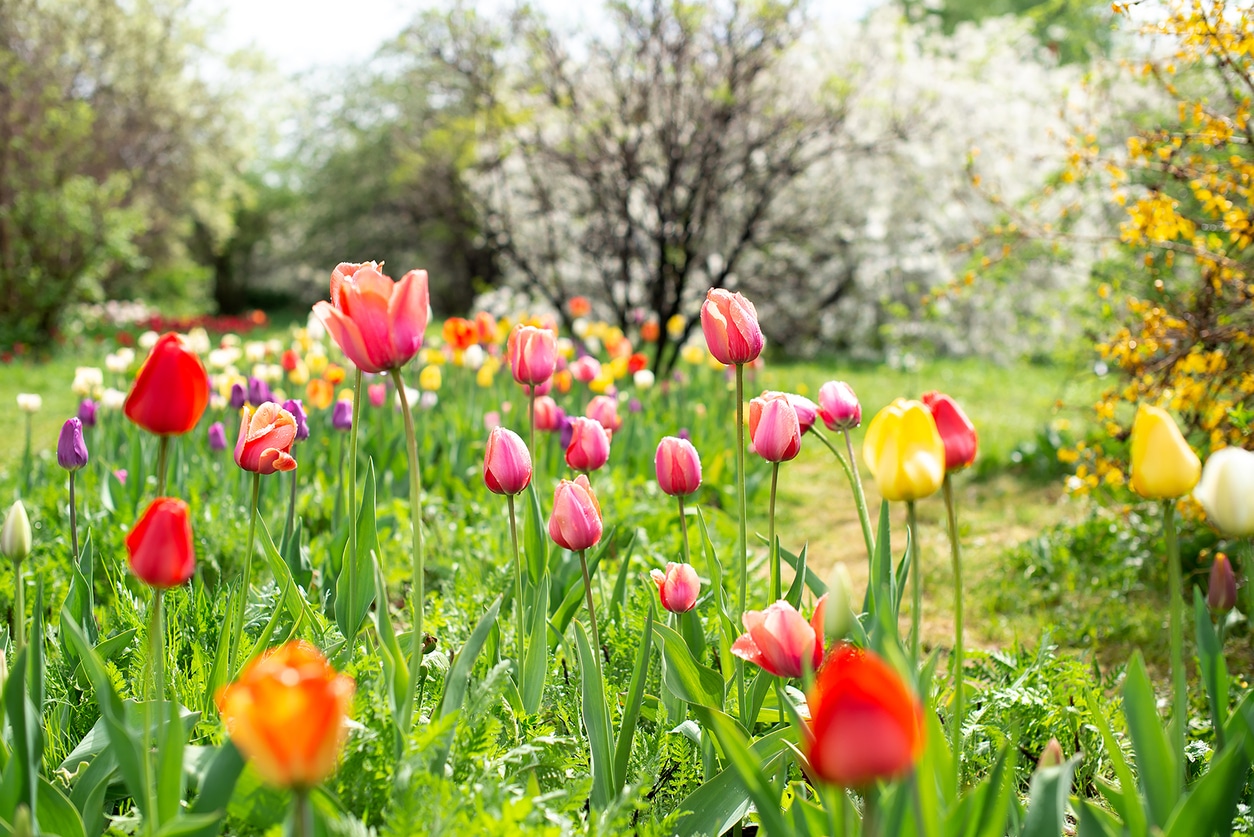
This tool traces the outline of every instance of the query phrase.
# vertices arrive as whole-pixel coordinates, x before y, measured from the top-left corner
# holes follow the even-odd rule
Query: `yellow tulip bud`
[[[945,450],[943,441],[930,412],[922,402],[898,399],[877,413],[868,426],[863,445],[863,456],[884,498],[891,501],[916,500],[932,495],[941,487],[945,473]]]
[[[1171,415],[1161,408],[1141,404],[1138,409],[1131,430],[1131,489],[1146,499],[1174,499],[1190,493],[1200,480],[1202,462],[1189,446]]]
[[[429,391],[436,391],[440,389],[442,382],[442,374],[440,366],[436,365],[430,365],[423,368],[419,375],[419,385],[422,390]]]

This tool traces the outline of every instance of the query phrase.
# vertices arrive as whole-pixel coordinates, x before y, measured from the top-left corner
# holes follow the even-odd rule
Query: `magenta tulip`
[[[553,509],[548,524],[549,533],[554,542],[566,549],[573,551],[585,550],[596,544],[601,538],[603,526],[599,504],[586,476],[580,475],[573,481],[563,479],[555,489]]]
[[[584,417],[577,417],[571,420],[571,439],[567,447],[565,457],[567,464],[576,471],[591,471],[598,470],[606,464],[610,450],[610,438],[603,426],[597,421]]]
[[[662,607],[672,613],[688,612],[694,608],[700,592],[700,581],[695,570],[689,563],[667,563],[666,571],[655,569],[650,572],[651,577],[658,587],[660,600]]]
[[[702,478],[700,458],[694,446],[688,440],[668,435],[660,441],[655,456],[655,467],[658,484],[663,492],[672,496],[685,496],[693,493],[701,486]]]
[[[486,446],[483,470],[484,481],[489,490],[497,494],[517,495],[527,488],[532,478],[532,463],[530,454],[523,440],[514,432],[506,428],[497,426],[490,432]]]
[[[849,430],[860,426],[862,415],[861,405],[851,386],[844,381],[829,381],[822,385],[819,392],[819,415],[827,427],[834,432]]]
[[[421,348],[429,315],[428,277],[426,271],[410,271],[398,283],[380,272],[375,262],[360,264],[341,263],[332,273],[330,285],[331,302],[322,300],[313,305],[313,311],[346,356],[362,371],[374,373],[396,369],[409,362]]]
[[[529,326],[517,326],[510,334],[507,346],[507,354],[513,376],[518,383],[526,385],[539,385],[548,380],[555,370],[557,358],[555,333],[548,329]]]

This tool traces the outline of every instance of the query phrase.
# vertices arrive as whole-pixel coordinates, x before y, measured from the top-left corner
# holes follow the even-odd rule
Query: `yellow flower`
[[[608,372],[614,381],[625,377],[628,373],[629,356],[620,356],[614,358],[607,366],[603,366],[603,370],[608,367]]]
[[[429,391],[435,391],[439,390],[442,384],[442,373],[439,365],[428,365],[421,370],[419,377],[419,385],[422,390]]]
[[[676,314],[667,320],[666,326],[668,334],[672,340],[677,340],[683,336],[687,322],[685,318],[682,314]]]
[[[1141,404],[1138,409],[1131,430],[1131,487],[1137,494],[1148,499],[1169,499],[1181,497],[1191,492],[1198,482],[1201,474],[1201,464],[1198,457],[1189,446],[1171,415],[1161,408]]]
[[[327,368],[328,362],[328,358],[319,345],[316,349],[309,352],[305,359],[311,375],[318,376]]]
[[[496,365],[486,363],[476,371],[476,382],[479,387],[484,388],[488,388],[492,386],[496,369]]]
[[[299,362],[291,371],[288,376],[291,383],[297,386],[303,386],[308,383],[310,377],[310,373],[308,368],[304,362]]]
[[[684,362],[693,365],[698,365],[703,363],[707,356],[707,351],[705,347],[696,343],[689,343],[682,348],[681,352],[681,356]]]
[[[941,487],[945,473],[945,452],[944,443],[929,410],[922,402],[898,399],[877,413],[868,426],[863,445],[863,456],[878,485],[881,495],[890,501],[915,500],[931,495]]]
[[[606,392],[613,383],[614,379],[606,367],[603,367],[603,371],[594,378],[588,385],[590,390],[595,393],[601,394]]]

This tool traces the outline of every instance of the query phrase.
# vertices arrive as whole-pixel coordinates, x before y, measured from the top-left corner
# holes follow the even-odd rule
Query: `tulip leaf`
[[[1009,765],[1011,750],[1008,744],[1000,750],[991,770],[974,788],[962,795],[957,804],[949,807],[945,823],[944,833],[953,837],[999,837],[1007,833],[1007,823],[1014,787],[1007,781],[1014,767]]]
[[[98,632],[94,617],[94,549],[90,529],[86,534],[77,560],[71,563],[71,572],[70,585],[61,608],[61,622],[75,620],[83,630],[84,634],[94,646],[98,640]],[[72,665],[77,664],[78,659],[63,632],[60,637],[63,658]]]
[[[1177,754],[1173,752],[1156,708],[1155,696],[1139,651],[1134,653],[1128,667],[1123,693],[1123,707],[1139,773],[1144,798],[1152,825],[1164,828],[1182,792],[1178,782]]]
[[[573,626],[581,673],[583,721],[588,738],[591,762],[592,788],[589,802],[594,811],[604,811],[615,794],[614,774],[615,762],[613,757],[614,745],[606,696],[606,687],[596,655],[600,653],[599,649],[592,649],[582,624],[576,620]]]
[[[476,626],[458,654],[445,679],[444,690],[436,717],[443,718],[462,708],[475,663],[497,618],[503,597],[498,595]],[[432,766],[433,773],[441,776],[451,743],[453,729],[448,732],[436,746]],[[421,640],[419,640],[417,653],[421,653]]]
[[[699,835],[726,833],[748,813],[750,800],[735,768],[730,766],[699,786],[675,808],[682,812],[672,831],[678,837],[695,837]],[[781,728],[758,738],[750,747],[755,758],[760,760],[763,772],[770,772],[788,751],[788,744],[794,734],[790,728]]]
[[[662,624],[654,624],[653,631],[662,642],[661,648],[666,664],[664,686],[687,703],[719,709],[723,706],[724,690],[724,680],[717,671],[701,665],[693,658],[686,642],[676,631]]]
[[[805,586],[804,582],[807,571],[807,560],[808,544],[802,547],[801,553],[797,556],[793,565],[795,572],[792,582],[785,596],[785,600],[795,608],[800,609]]]
[[[346,546],[340,572],[336,583],[335,618],[338,627],[351,646],[366,619],[375,600],[375,589],[372,553],[381,555],[377,534],[376,519],[376,491],[373,459],[369,459],[363,485],[363,496],[358,510],[356,554],[350,554]],[[421,513],[416,502],[412,513]]]
[[[748,689],[748,712],[741,718],[747,729],[753,729],[770,693],[771,687],[775,680],[775,676],[762,669],[758,669]]]
[[[807,566],[806,555],[808,548],[808,543],[799,554],[792,553],[781,546],[778,551],[780,556],[793,568],[795,573],[803,573],[804,583],[817,598],[828,592],[828,587],[824,581]],[[799,595],[797,601],[801,601]],[[791,589],[789,594],[791,598]]]
[[[169,716],[156,726],[162,738],[157,753],[156,780],[157,784],[157,822],[160,827],[175,819],[180,811],[185,790],[184,749],[186,742],[186,732],[181,722],[178,703],[171,701],[160,704]]]
[[[1247,724],[1238,735],[1228,740],[1223,750],[1213,758],[1206,773],[1192,786],[1182,804],[1177,806],[1164,830],[1166,837],[1187,837],[1191,835],[1228,834],[1232,833],[1232,822],[1242,795],[1251,761],[1246,739],[1251,731]]]
[[[1214,730],[1223,730],[1226,724],[1229,693],[1229,679],[1222,648],[1210,617],[1206,602],[1199,588],[1194,587],[1195,621],[1199,667],[1202,682],[1205,687]]]
[[[373,609],[374,621],[379,641],[378,653],[381,661],[390,709],[397,726],[398,739],[397,743],[398,751],[403,749],[403,738],[408,733],[407,719],[401,717],[407,708],[405,702],[412,693],[410,688],[407,661],[401,649],[392,624],[386,582],[381,566],[376,555],[374,561],[375,595],[378,606]]]
[[[617,623],[621,622],[623,611],[626,605],[627,596],[628,580],[631,564],[631,556],[629,552],[622,560],[616,578],[612,593],[609,611],[611,619]]]
[[[218,690],[227,684],[230,650],[233,645],[234,618],[224,618],[222,623],[213,661],[205,686],[202,709],[208,717],[216,716],[216,695]],[[243,579],[237,584],[230,585],[225,607],[225,613],[234,614],[237,606],[237,597],[242,594]]]
[[[219,832],[222,819],[246,763],[243,756],[228,738],[215,752],[209,761],[199,785],[199,792],[189,808],[189,819],[196,816],[212,817],[212,821],[202,826],[194,833],[201,837],[211,837]]]
[[[16,656],[12,672],[3,687],[3,700],[11,731],[12,749],[0,785],[0,816],[11,820],[17,808],[24,805],[37,814],[38,783],[39,771],[44,745],[42,718],[28,691],[27,685],[30,680],[30,661],[34,642]],[[39,830],[37,820],[33,830]]]
[[[85,770],[79,773],[72,787],[70,799],[77,810],[82,812],[84,829],[87,834],[95,837],[104,831],[104,806],[105,794],[117,771],[117,761],[107,749],[93,757]]]
[[[725,680],[730,679],[735,670],[736,659],[731,652],[732,645],[737,637],[735,626],[727,609],[727,603],[724,595],[723,568],[711,541],[704,515],[697,506],[697,516],[702,539],[703,549],[718,617],[719,630],[719,659]]]
[[[550,651],[555,651],[572,619],[585,599],[582,572],[576,571],[570,575],[569,582],[560,604],[552,617],[553,630],[549,637]],[[591,582],[595,579],[597,568],[609,549],[615,531],[612,527],[603,539],[602,546],[588,557],[588,574]],[[630,545],[625,555],[630,555]]]
[[[85,827],[79,812],[62,790],[41,776],[38,781],[39,787],[36,811],[39,832],[60,837],[86,837]]]
[[[526,493],[528,498],[524,534],[524,541],[527,569],[533,585],[539,584],[548,567],[549,555],[547,532],[543,517],[540,501],[534,482],[529,485]]]
[[[646,618],[635,665],[625,701],[616,745],[614,761],[614,789],[617,794],[627,781],[626,776],[635,732],[643,699],[651,654],[654,623],[654,613],[651,605]]]
[[[287,566],[298,587],[307,590],[312,580],[312,569],[307,552],[302,547],[303,520],[296,518],[291,532],[284,531],[281,542],[281,552]]]
[[[1122,825],[1114,815],[1104,809],[1099,805],[1088,799],[1073,800],[1073,806],[1078,812],[1078,822],[1076,832],[1077,837],[1117,837],[1124,833]]]
[[[258,525],[259,541],[268,564],[275,579],[282,588],[281,600],[293,619],[297,628],[303,623],[313,628],[317,627],[312,609],[302,595],[294,579],[286,562],[275,547],[264,519],[259,516]]]
[[[1084,697],[1089,716],[1101,736],[1105,750],[1119,784],[1118,791],[1099,779],[1096,784],[1099,790],[1120,816],[1131,834],[1145,834],[1148,828],[1145,811],[1138,794],[1136,780],[1110,725],[1102,711],[1097,699],[1091,690],[1085,688]]]
[[[1029,789],[1029,800],[1021,837],[1056,837],[1063,833],[1066,822],[1066,808],[1070,795],[1070,789],[1075,770],[1082,760],[1082,755],[1077,755],[1058,766],[1038,767],[1032,776]]]
[[[751,748],[743,730],[731,717],[718,710],[705,707],[693,707],[705,728],[717,739],[732,769],[757,809],[758,815],[761,819],[764,833],[782,835],[791,833],[780,807],[780,792],[772,783],[763,768],[760,758]]]
[[[526,648],[522,660],[522,702],[525,713],[533,715],[540,709],[548,668],[548,625],[547,620],[550,580],[546,572],[540,582],[532,603]]]

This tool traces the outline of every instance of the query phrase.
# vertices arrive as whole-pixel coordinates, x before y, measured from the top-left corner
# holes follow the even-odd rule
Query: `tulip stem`
[[[579,550],[579,554],[589,616],[591,636],[598,669],[600,669],[601,648],[590,579],[586,558],[586,550]]]
[[[297,495],[298,469],[293,469],[290,474],[290,489],[289,504],[285,530],[285,535],[290,538],[294,530]]]
[[[412,688],[418,681],[423,655],[422,651],[424,635],[422,630],[424,594],[424,569],[425,557],[422,525],[421,477],[414,423],[400,368],[391,370],[397,388],[404,420],[409,464],[411,529],[412,533],[412,571],[411,594],[412,628],[411,641],[412,649],[409,664],[409,682]],[[407,733],[412,705],[407,705],[403,713],[404,720],[403,727]]]
[[[874,539],[864,493],[857,467],[854,453],[848,431],[843,431],[849,455],[848,460],[836,449],[828,438],[818,431],[817,427],[812,427],[810,433],[820,440],[832,453],[844,471],[853,493],[868,556],[868,562],[873,561],[874,549]]]
[[[160,434],[158,444],[157,471],[157,497],[165,496],[167,480],[166,476],[167,468],[169,436]]]
[[[234,617],[234,628],[232,632],[228,662],[228,669],[232,677],[237,671],[238,654],[244,627],[244,620],[251,578],[251,564],[255,546],[256,524],[258,513],[260,482],[260,472],[252,474],[252,490],[251,495],[248,539],[241,574],[241,584],[239,592],[239,601],[236,607]]]
[[[947,472],[942,485],[947,514],[947,520],[954,579],[954,601],[955,643],[953,653],[954,679],[954,710],[951,722],[951,745],[955,766],[955,788],[961,790],[964,706],[964,680],[963,607],[963,585],[961,551],[957,523],[957,512],[951,477]]]
[[[1188,724],[1187,707],[1187,688],[1183,646],[1183,588],[1182,575],[1175,523],[1175,498],[1163,501],[1163,522],[1169,566],[1170,620],[1170,639],[1172,674],[1174,693],[1171,733],[1177,765],[1177,779],[1179,787],[1184,788],[1185,768],[1185,735]]]
[[[25,444],[23,460],[23,468],[25,476],[25,492],[28,496],[31,492],[31,479],[33,467],[32,456],[32,413],[27,412],[25,426]]]
[[[747,609],[747,512],[744,443],[744,383],[743,364],[736,364],[736,455],[739,522],[739,560],[738,564],[739,582],[739,611],[742,616]],[[738,707],[743,714],[748,710],[743,661],[737,658],[736,665],[736,677],[738,689]]]
[[[772,471],[769,502],[769,520],[768,524],[769,544],[771,559],[771,602],[778,601],[782,596],[782,576],[779,552],[775,532],[775,522],[779,462],[772,462]]]
[[[146,742],[151,741],[144,747],[144,767],[147,774],[145,790],[149,797],[143,815],[150,834],[155,834],[160,826],[157,780],[152,764],[154,749],[159,751],[163,740],[164,704],[164,640],[162,624],[163,589],[154,586],[149,619],[149,660],[152,677],[152,699],[145,709],[144,715],[152,723],[144,723],[144,734]]]
[[[535,455],[535,427],[536,419],[535,415],[536,391],[536,386],[532,384],[529,388],[530,392],[529,421],[529,451],[533,458],[538,461]]]
[[[77,563],[79,555],[79,544],[77,532],[77,522],[76,503],[75,480],[76,472],[73,470],[69,470],[69,505],[70,527],[73,555],[73,561]]]
[[[13,563],[14,584],[15,583],[13,608],[14,612],[14,646],[15,656],[23,651],[25,644],[25,636],[26,632],[25,623],[24,582],[22,575],[21,561],[16,559]]]
[[[519,680],[521,681],[525,649],[524,644],[526,635],[522,597],[523,591],[521,561],[518,543],[514,495],[506,494],[509,515],[515,574],[515,603],[517,659]]]
[[[916,505],[915,500],[907,500],[907,520],[909,539],[909,552],[910,556],[909,571],[912,589],[911,636],[911,649],[914,661],[918,663],[920,655],[921,611],[922,607],[921,570],[919,563],[919,550]]]
[[[690,549],[686,519],[684,500],[684,495],[677,495],[681,534],[682,554],[684,563],[691,565]]]
[[[293,794],[293,807],[291,837],[313,837],[313,815],[309,790],[305,788],[295,788]]]
[[[349,509],[350,513],[349,534],[349,553],[356,561],[357,549],[357,520],[358,516],[357,471],[357,446],[361,404],[362,372],[359,367],[355,370],[352,424],[350,429],[349,482]],[[341,475],[343,471],[343,454],[341,441]],[[350,578],[350,585],[355,580]]]

